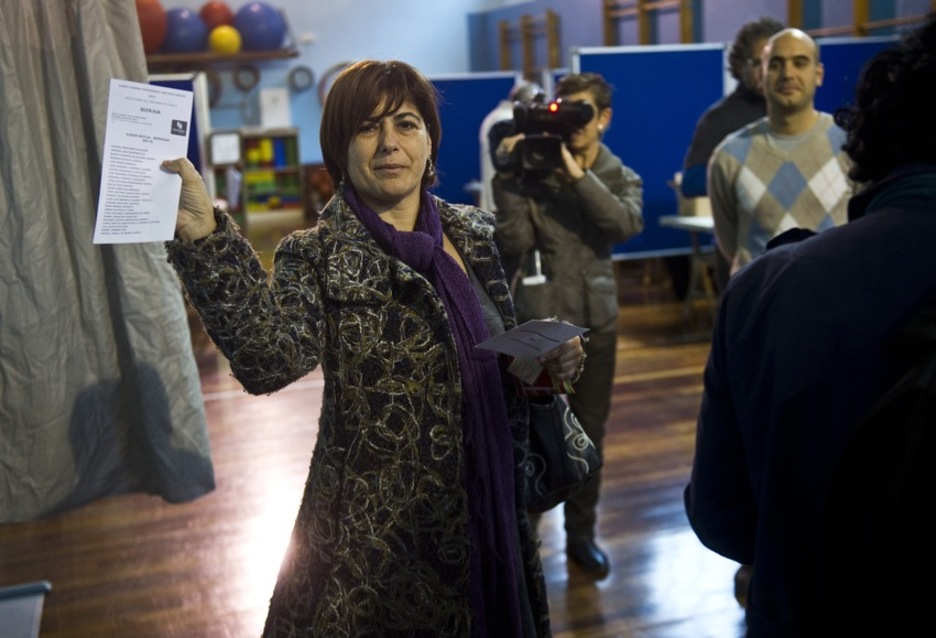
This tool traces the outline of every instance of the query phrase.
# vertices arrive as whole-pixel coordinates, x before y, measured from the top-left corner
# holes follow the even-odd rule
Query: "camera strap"
[[[510,294],[515,297],[519,285],[528,286],[535,286],[545,284],[548,280],[543,270],[542,258],[541,253],[534,238],[534,247],[523,254],[520,261],[520,266],[514,274],[510,283]],[[527,196],[527,201],[535,237],[539,235],[542,213],[533,198]]]

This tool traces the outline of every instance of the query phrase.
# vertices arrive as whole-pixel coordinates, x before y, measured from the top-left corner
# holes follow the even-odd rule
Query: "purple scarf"
[[[420,211],[413,232],[399,232],[360,201],[351,187],[345,186],[344,196],[352,209],[386,254],[399,259],[428,279],[443,302],[456,343],[462,390],[462,421],[469,513],[468,530],[471,547],[469,583],[472,609],[473,635],[523,636],[518,588],[517,568],[520,564],[514,493],[513,444],[501,382],[501,374],[495,353],[474,347],[489,336],[480,302],[467,275],[444,249],[441,221],[432,196],[427,191],[422,194]]]

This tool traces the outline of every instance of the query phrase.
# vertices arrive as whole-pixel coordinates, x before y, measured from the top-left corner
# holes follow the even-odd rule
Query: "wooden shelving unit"
[[[207,66],[226,64],[235,65],[251,64],[299,57],[299,50],[292,48],[267,51],[243,51],[232,54],[220,54],[209,51],[188,53],[159,53],[146,56],[147,64],[150,72],[162,72],[168,70],[190,70]]]
[[[295,58],[300,55],[287,16],[281,12],[282,17],[285,28],[285,36],[281,49],[269,50],[244,50],[231,54],[220,54],[210,50],[185,53],[159,53],[147,55],[146,60],[150,73],[170,71],[188,71],[213,67],[219,65],[237,65],[244,66],[258,63]]]

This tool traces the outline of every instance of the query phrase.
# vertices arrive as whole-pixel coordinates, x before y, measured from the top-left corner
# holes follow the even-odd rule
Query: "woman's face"
[[[611,108],[600,110],[596,104],[594,95],[589,90],[562,96],[563,101],[569,103],[581,102],[589,104],[593,109],[595,114],[590,122],[573,131],[568,135],[566,144],[571,152],[576,153],[585,152],[599,144],[604,129],[608,126],[611,116]]]
[[[378,213],[405,205],[419,206],[422,179],[431,153],[431,138],[422,117],[416,107],[409,102],[404,102],[399,109],[380,118],[374,117],[365,121],[351,140],[348,156],[348,176],[359,196],[367,205]],[[380,113],[382,105],[374,113]]]

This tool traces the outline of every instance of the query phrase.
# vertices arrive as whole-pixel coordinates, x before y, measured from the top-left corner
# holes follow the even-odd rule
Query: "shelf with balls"
[[[191,70],[214,64],[244,64],[297,57],[298,53],[284,13],[266,2],[246,2],[236,10],[221,0],[208,0],[197,12],[181,7],[165,8],[161,0],[136,0],[138,14],[147,64],[151,72]]]

